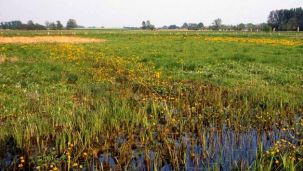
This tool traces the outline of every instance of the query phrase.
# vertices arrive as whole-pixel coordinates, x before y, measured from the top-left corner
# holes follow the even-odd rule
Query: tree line
[[[69,19],[67,22],[65,28],[63,25],[59,20],[55,22],[48,22],[48,21],[43,25],[36,23],[35,23],[31,20],[30,20],[26,23],[21,23],[23,22],[16,20],[18,21],[1,22],[0,25],[0,29],[4,29],[21,30],[44,30],[48,29],[53,30],[72,29],[80,27],[79,26],[76,21],[75,19]]]
[[[246,24],[242,23],[237,25],[224,25],[222,19],[218,18],[213,21],[212,25],[208,26],[206,26],[202,23],[204,22],[194,23],[189,23],[185,22],[182,26],[178,26],[174,24],[172,25],[166,26],[166,25],[158,29],[177,29],[196,30],[214,30],[233,31],[264,31],[268,32],[272,30],[272,28],[268,23],[254,24],[250,23]],[[149,22],[151,21],[148,21],[148,25],[149,25],[153,27],[146,26],[146,22],[142,22],[142,26],[141,29],[148,30],[154,30],[155,28],[156,27]]]
[[[185,22],[182,26],[178,26],[174,24],[173,25],[165,26],[161,27],[161,29],[178,29],[197,30],[208,29],[212,30],[239,31],[267,31],[265,32],[274,31],[302,31],[303,29],[303,10],[300,6],[300,8],[286,9],[271,11],[268,17],[268,19],[267,23],[255,24],[250,23],[244,24],[246,23],[241,23],[237,25],[224,25],[222,19],[218,18],[213,21],[212,25],[205,27],[203,23],[202,22],[198,23],[187,23]],[[154,25],[150,24],[150,21],[147,22],[154,27],[150,28],[143,25],[142,25],[141,29],[151,29],[151,30],[155,28]]]
[[[298,30],[303,28],[303,9],[301,8],[295,8],[288,10],[286,9],[271,11],[269,16],[268,19],[268,24],[274,29],[282,31],[293,31]]]
[[[186,23],[186,22],[181,26],[174,25],[164,26],[161,28],[166,29],[182,29],[195,30],[199,30],[204,28],[204,24],[202,22],[198,23]]]

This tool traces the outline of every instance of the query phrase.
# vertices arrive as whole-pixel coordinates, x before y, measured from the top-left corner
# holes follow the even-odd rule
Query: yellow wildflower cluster
[[[132,59],[128,59],[121,57],[108,57],[106,58],[96,58],[96,65],[93,69],[92,73],[94,73],[94,79],[98,81],[120,82],[133,82],[147,84],[153,83],[155,80],[159,80],[161,76],[161,72],[159,71],[153,71],[153,66],[148,66],[148,68],[145,64],[141,63],[134,58]]]
[[[297,154],[301,153],[302,149],[302,146],[298,145],[296,145],[284,139],[281,139],[274,144],[274,146],[267,151],[266,152],[265,156],[272,158],[273,156],[275,159],[275,164],[279,164],[280,163],[279,160],[286,160],[286,159],[291,162],[302,162],[302,157],[297,155]]]
[[[25,164],[25,159],[22,155],[19,159],[18,169],[19,168],[23,168]]]
[[[85,56],[85,51],[83,47],[71,44],[62,44],[55,46],[51,46],[49,47],[51,52],[51,56],[52,58],[67,61],[75,61],[81,59]]]
[[[280,139],[282,140],[277,141],[274,145],[270,150],[266,151],[266,155],[267,154],[271,156],[276,156],[280,154],[286,150],[293,150],[297,147],[296,146],[289,142],[284,139]]]
[[[246,43],[263,44],[277,45],[290,46],[296,46],[303,45],[303,42],[301,41],[292,40],[284,39],[280,39],[262,38],[249,38],[231,37],[206,37],[205,40],[208,41],[225,42],[231,42]]]
[[[156,72],[155,75],[155,77],[159,79],[161,75],[161,73],[160,72]]]

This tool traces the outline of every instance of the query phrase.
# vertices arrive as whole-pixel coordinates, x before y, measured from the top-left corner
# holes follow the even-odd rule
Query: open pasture
[[[211,169],[216,170],[245,169],[258,170],[303,169],[303,34],[294,32],[276,33],[172,31],[83,30],[71,31],[1,31],[0,38],[0,168],[12,169],[61,170],[77,170],[98,168],[100,170],[136,170],[140,169],[157,170]]]

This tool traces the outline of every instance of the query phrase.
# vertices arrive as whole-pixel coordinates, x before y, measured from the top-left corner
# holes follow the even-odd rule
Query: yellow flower
[[[156,72],[155,75],[156,78],[159,79],[161,75],[161,73],[160,72]]]
[[[247,43],[264,44],[278,45],[291,46],[295,46],[302,45],[303,43],[303,42],[299,41],[284,39],[280,39],[262,38],[246,38],[228,37],[208,37],[204,39],[207,41],[211,41],[226,42],[230,42]]]
[[[196,112],[196,108],[194,107],[192,107],[191,110],[194,114]]]
[[[176,122],[175,118],[173,118],[172,121],[173,123]]]

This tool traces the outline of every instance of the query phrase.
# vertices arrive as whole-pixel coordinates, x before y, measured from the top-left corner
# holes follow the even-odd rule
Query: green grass
[[[0,64],[0,132],[0,152],[7,150],[5,144],[12,139],[16,142],[16,147],[22,149],[20,155],[26,155],[34,161],[34,166],[41,166],[35,161],[42,156],[64,156],[58,162],[66,161],[65,157],[69,142],[76,146],[72,156],[76,163],[84,150],[94,156],[95,147],[100,151],[110,151],[116,137],[138,135],[137,140],[129,138],[127,144],[144,143],[149,144],[146,149],[158,148],[153,132],[161,133],[166,128],[171,131],[178,127],[179,133],[191,132],[197,127],[205,128],[202,123],[216,124],[219,130],[223,123],[236,130],[255,128],[256,130],[271,129],[274,124],[280,129],[285,126],[291,128],[294,115],[298,114],[302,115],[303,103],[303,46],[288,46],[232,42],[213,42],[205,41],[205,37],[233,37],[283,39],[302,41],[303,33],[243,33],[213,32],[158,32],[111,30],[79,30],[75,31],[63,31],[65,35],[75,32],[80,36],[106,39],[106,43],[78,44],[30,44],[26,45],[8,44],[0,44],[0,55],[8,59],[15,57],[17,61],[7,60]],[[3,31],[4,36],[28,35],[47,35],[47,31],[32,32],[26,31]],[[128,155],[121,157],[124,151],[130,150],[128,146],[122,148],[119,154],[121,165],[126,164]],[[169,138],[164,135],[159,140],[171,151]],[[167,127],[161,128],[157,126],[164,116],[169,123]],[[174,164],[181,161],[170,151],[170,157]],[[49,147],[55,147],[55,154],[45,151]],[[172,109],[178,109],[178,113],[173,115]],[[50,31],[51,34],[62,33],[55,31]],[[48,162],[56,160],[43,158]],[[190,118],[184,121],[184,116]],[[286,121],[290,125],[283,125]]]

